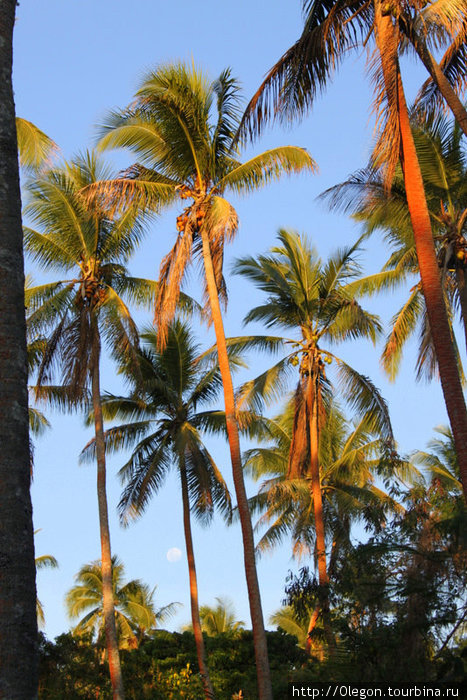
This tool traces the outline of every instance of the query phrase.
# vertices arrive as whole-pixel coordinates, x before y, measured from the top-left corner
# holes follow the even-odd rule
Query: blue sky
[[[109,108],[126,106],[147,69],[171,60],[193,61],[214,78],[228,65],[240,80],[248,99],[271,64],[295,41],[301,29],[300,0],[239,0],[235,3],[177,0],[168,3],[140,0],[131,6],[119,0],[20,0],[15,31],[14,80],[17,114],[34,122],[57,142],[65,158],[96,143],[96,128]],[[247,149],[246,155],[277,145],[291,144],[306,147],[318,163],[320,173],[291,179],[234,202],[241,221],[239,236],[227,251],[225,268],[230,297],[225,329],[229,335],[241,334],[244,314],[260,300],[255,291],[229,273],[235,256],[260,254],[273,244],[279,226],[307,233],[322,255],[355,239],[359,228],[343,216],[331,215],[315,199],[319,193],[366,164],[372,145],[371,90],[365,72],[365,55],[350,57],[327,92],[318,100],[312,113],[301,123],[285,129],[275,125],[256,143]],[[48,635],[52,637],[69,628],[62,600],[81,564],[99,557],[95,467],[78,465],[78,454],[89,437],[79,417],[50,415],[53,429],[36,443],[33,499],[37,554],[51,553],[59,560],[60,570],[39,572],[38,591],[45,608]],[[172,477],[140,521],[123,531],[114,515],[121,488],[115,475],[124,458],[109,459],[108,484],[113,550],[124,561],[128,576],[158,586],[157,601],[161,606],[176,600],[185,605],[167,627],[176,628],[190,619],[186,560],[169,563],[165,555],[172,546],[184,550],[179,483]],[[438,385],[416,385],[413,380],[414,348],[409,346],[398,382],[390,386],[379,367],[379,350],[363,344],[351,344],[339,350],[347,361],[372,378],[388,400],[401,453],[426,445],[434,426],[447,421],[442,398]],[[227,528],[217,519],[211,529],[194,529],[201,603],[212,603],[217,595],[233,599],[239,617],[249,623],[239,527]],[[176,210],[158,218],[131,267],[135,275],[155,278],[161,258],[174,241]],[[290,547],[286,545],[258,563],[266,619],[280,605],[287,568],[296,568],[290,559]],[[387,323],[403,300],[403,292],[372,302],[372,306]],[[376,271],[386,256],[380,241],[375,240],[361,257],[368,271]],[[409,62],[403,68],[409,97],[426,76]],[[231,484],[228,451],[218,442],[211,447],[224,474]],[[102,387],[110,391],[120,390],[113,365],[104,363]],[[132,162],[129,154],[108,154],[118,168]],[[255,357],[248,376],[257,375],[268,359]],[[199,286],[195,273],[190,278],[190,291],[198,294]],[[213,338],[205,328],[199,336],[204,344]]]

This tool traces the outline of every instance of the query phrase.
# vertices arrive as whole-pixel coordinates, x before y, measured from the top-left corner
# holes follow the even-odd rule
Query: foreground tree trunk
[[[124,692],[116,630],[112,575],[112,569],[110,535],[106,489],[106,470],[105,445],[100,388],[99,364],[100,358],[100,340],[94,319],[93,337],[92,378],[92,398],[94,415],[97,468],[97,488],[101,549],[102,583],[104,621],[106,642],[113,696],[113,700],[124,700]]]
[[[440,375],[442,389],[455,444],[460,470],[464,496],[467,502],[467,412],[457,365],[443,293],[442,286],[422,177],[409,120],[409,116],[399,69],[397,64],[397,87],[398,113],[401,141],[401,152],[400,156],[404,179],[407,200],[413,231],[423,292]],[[383,16],[378,3],[375,14],[377,44],[382,55],[383,72],[387,66],[386,47],[397,42],[391,17]],[[390,82],[385,73],[385,81],[388,86]]]
[[[12,71],[12,39],[16,0],[3,0],[0,5],[0,283],[0,558],[0,698],[11,700],[31,700],[37,696],[37,624],[32,509],[30,497],[30,472],[28,426],[26,333],[24,306],[24,268],[23,261],[21,213],[14,103],[11,79]]]
[[[266,637],[256,567],[253,531],[243,475],[233,384],[229,363],[224,329],[208,234],[202,226],[200,233],[202,238],[204,267],[213,323],[215,331],[219,364],[223,385],[227,431],[230,449],[233,477],[243,541],[244,561],[253,631],[258,684],[258,695],[260,700],[272,700],[272,693]]]
[[[189,573],[190,589],[191,612],[194,636],[196,645],[199,670],[201,677],[206,700],[211,700],[215,697],[212,685],[210,679],[206,659],[205,646],[200,622],[198,596],[198,590],[196,570],[192,537],[188,488],[186,470],[185,465],[181,465],[180,472],[182,492],[184,530],[186,546]]]

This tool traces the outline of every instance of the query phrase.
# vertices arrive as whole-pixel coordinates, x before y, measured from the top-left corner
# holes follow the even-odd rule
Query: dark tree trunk
[[[0,697],[9,700],[31,700],[37,696],[37,624],[32,509],[30,497],[30,473],[28,419],[26,333],[24,306],[24,275],[21,215],[15,112],[11,79],[12,73],[12,39],[16,0],[3,0],[0,5],[0,304],[0,575]]]
[[[106,642],[113,696],[113,700],[124,700],[124,692],[116,630],[113,590],[110,534],[106,488],[106,470],[105,445],[100,388],[99,364],[100,358],[100,341],[95,321],[92,325],[93,331],[92,384],[92,398],[94,415],[97,468],[97,488],[100,534],[101,550],[102,584],[104,621]]]
[[[198,664],[206,700],[213,700],[215,696],[209,675],[206,659],[205,645],[201,628],[199,613],[198,590],[196,569],[191,527],[189,499],[187,478],[185,465],[180,465],[180,472],[182,492],[184,530],[186,546],[189,573],[190,589],[191,612],[193,628],[197,652]]]
[[[234,484],[243,540],[244,561],[253,631],[258,684],[258,700],[272,700],[272,693],[267,646],[255,558],[253,531],[243,475],[234,393],[218,292],[213,265],[208,234],[203,227],[201,233],[203,248],[203,260],[212,317],[215,331],[219,364],[223,385],[227,431],[230,450]]]

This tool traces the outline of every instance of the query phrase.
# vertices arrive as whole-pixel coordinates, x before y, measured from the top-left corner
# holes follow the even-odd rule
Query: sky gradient
[[[301,31],[300,1],[239,0],[235,3],[204,2],[139,0],[132,8],[120,0],[20,0],[15,31],[14,80],[17,115],[32,121],[57,142],[65,159],[96,144],[99,125],[108,109],[127,106],[146,71],[161,63],[180,60],[194,63],[214,78],[228,65],[241,82],[248,100],[267,70],[296,39]],[[245,331],[241,321],[250,307],[261,300],[253,288],[229,274],[234,257],[264,253],[273,243],[278,228],[285,227],[307,233],[323,257],[336,248],[354,242],[359,228],[345,217],[330,214],[316,196],[367,163],[372,143],[371,88],[365,72],[366,55],[350,56],[339,75],[303,122],[285,128],[278,124],[268,130],[258,142],[247,147],[244,156],[278,145],[291,144],[306,147],[319,165],[319,174],[291,178],[243,199],[231,198],[240,216],[240,234],[226,252],[225,270],[229,293],[226,333],[235,336]],[[37,591],[45,609],[47,635],[52,638],[69,627],[62,600],[80,566],[100,556],[94,465],[78,466],[78,454],[90,436],[80,417],[49,414],[53,429],[36,443],[33,500],[37,555],[51,554],[59,560],[59,571],[40,571]],[[140,578],[157,589],[158,605],[179,601],[185,605],[167,627],[175,630],[190,619],[187,568],[184,553],[180,489],[175,476],[166,484],[140,521],[122,530],[114,513],[121,489],[115,474],[124,461],[124,456],[109,459],[108,486],[113,551],[124,561],[128,578]],[[447,422],[441,393],[437,385],[416,385],[413,380],[415,349],[409,346],[397,384],[390,385],[379,368],[379,349],[363,343],[350,343],[338,352],[374,381],[388,401],[401,453],[426,446],[435,425]],[[209,529],[194,528],[201,604],[212,604],[216,595],[232,598],[239,618],[250,624],[243,568],[239,526],[227,528],[217,519]],[[177,212],[174,208],[156,221],[130,267],[132,274],[155,278],[162,257],[174,242]],[[295,568],[288,544],[259,561],[259,575],[266,620],[281,603],[287,568]],[[377,271],[387,255],[377,237],[361,255],[367,272]],[[404,297],[403,292],[370,302],[387,324]],[[412,63],[403,63],[403,74],[409,99],[426,75]],[[210,444],[229,485],[231,470],[226,447],[218,441]],[[102,389],[118,392],[121,388],[112,363],[104,362]],[[257,375],[269,360],[256,356],[242,379]],[[107,154],[118,169],[132,162],[131,153]],[[188,290],[199,298],[199,282],[194,269],[189,279]],[[179,561],[169,562],[165,553],[176,546],[183,552]],[[199,336],[203,347],[212,341],[212,332],[204,328]],[[37,281],[42,275],[27,264]],[[150,313],[138,316],[148,324]]]

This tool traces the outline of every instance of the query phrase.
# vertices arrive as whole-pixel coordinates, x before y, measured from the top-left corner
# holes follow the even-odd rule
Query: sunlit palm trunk
[[[440,67],[431,54],[424,46],[418,44],[417,52],[419,56],[433,80],[452,112],[456,121],[467,137],[467,111]]]
[[[193,629],[197,652],[198,664],[203,686],[205,697],[210,700],[215,697],[212,685],[210,679],[206,659],[205,647],[201,627],[199,614],[198,591],[197,578],[192,537],[189,500],[187,478],[185,464],[180,464],[180,471],[182,494],[184,531],[186,546],[189,573],[190,589],[191,612]]]
[[[467,350],[467,288],[465,276],[465,269],[457,267],[456,270],[456,280],[460,303],[461,313],[463,323],[466,348]]]
[[[399,72],[397,85],[399,117],[401,137],[401,159],[408,206],[413,230],[423,292],[438,365],[444,398],[454,438],[464,492],[467,501],[467,412],[460,379],[443,295],[442,286],[422,177],[414,143],[401,77]],[[395,41],[393,24],[390,17],[382,16],[379,2],[375,10],[376,36],[379,50]]]
[[[94,415],[97,468],[97,488],[101,549],[102,579],[103,608],[106,643],[113,696],[114,700],[124,700],[124,693],[115,621],[115,611],[113,593],[110,535],[106,489],[106,470],[105,445],[100,388],[99,364],[100,358],[100,341],[97,328],[94,327],[93,341],[92,374],[92,398]]]
[[[308,379],[309,385],[307,394],[309,425],[310,455],[310,472],[316,536],[316,553],[318,565],[319,595],[319,603],[323,616],[324,629],[329,648],[333,649],[334,643],[330,622],[329,595],[329,578],[327,569],[325,535],[325,531],[319,461],[319,418],[318,414],[319,402],[319,368],[311,366]],[[312,619],[315,615],[315,610],[311,617],[309,627],[312,623]]]
[[[225,335],[207,230],[202,227],[201,232],[203,248],[203,259],[212,317],[216,336],[219,365],[223,386],[227,429],[231,458],[233,478],[243,539],[244,561],[253,631],[258,683],[259,700],[272,700],[272,695],[266,637],[256,567],[253,531],[243,475],[238,428],[236,417],[235,401],[232,378],[229,363]]]
[[[21,209],[14,105],[11,81],[12,61],[12,37],[16,4],[15,0],[5,0],[0,6],[0,278],[0,538],[0,698],[32,700],[37,694],[37,626],[32,509],[29,489],[30,478],[28,427],[26,336],[24,305],[24,271],[22,245]]]

